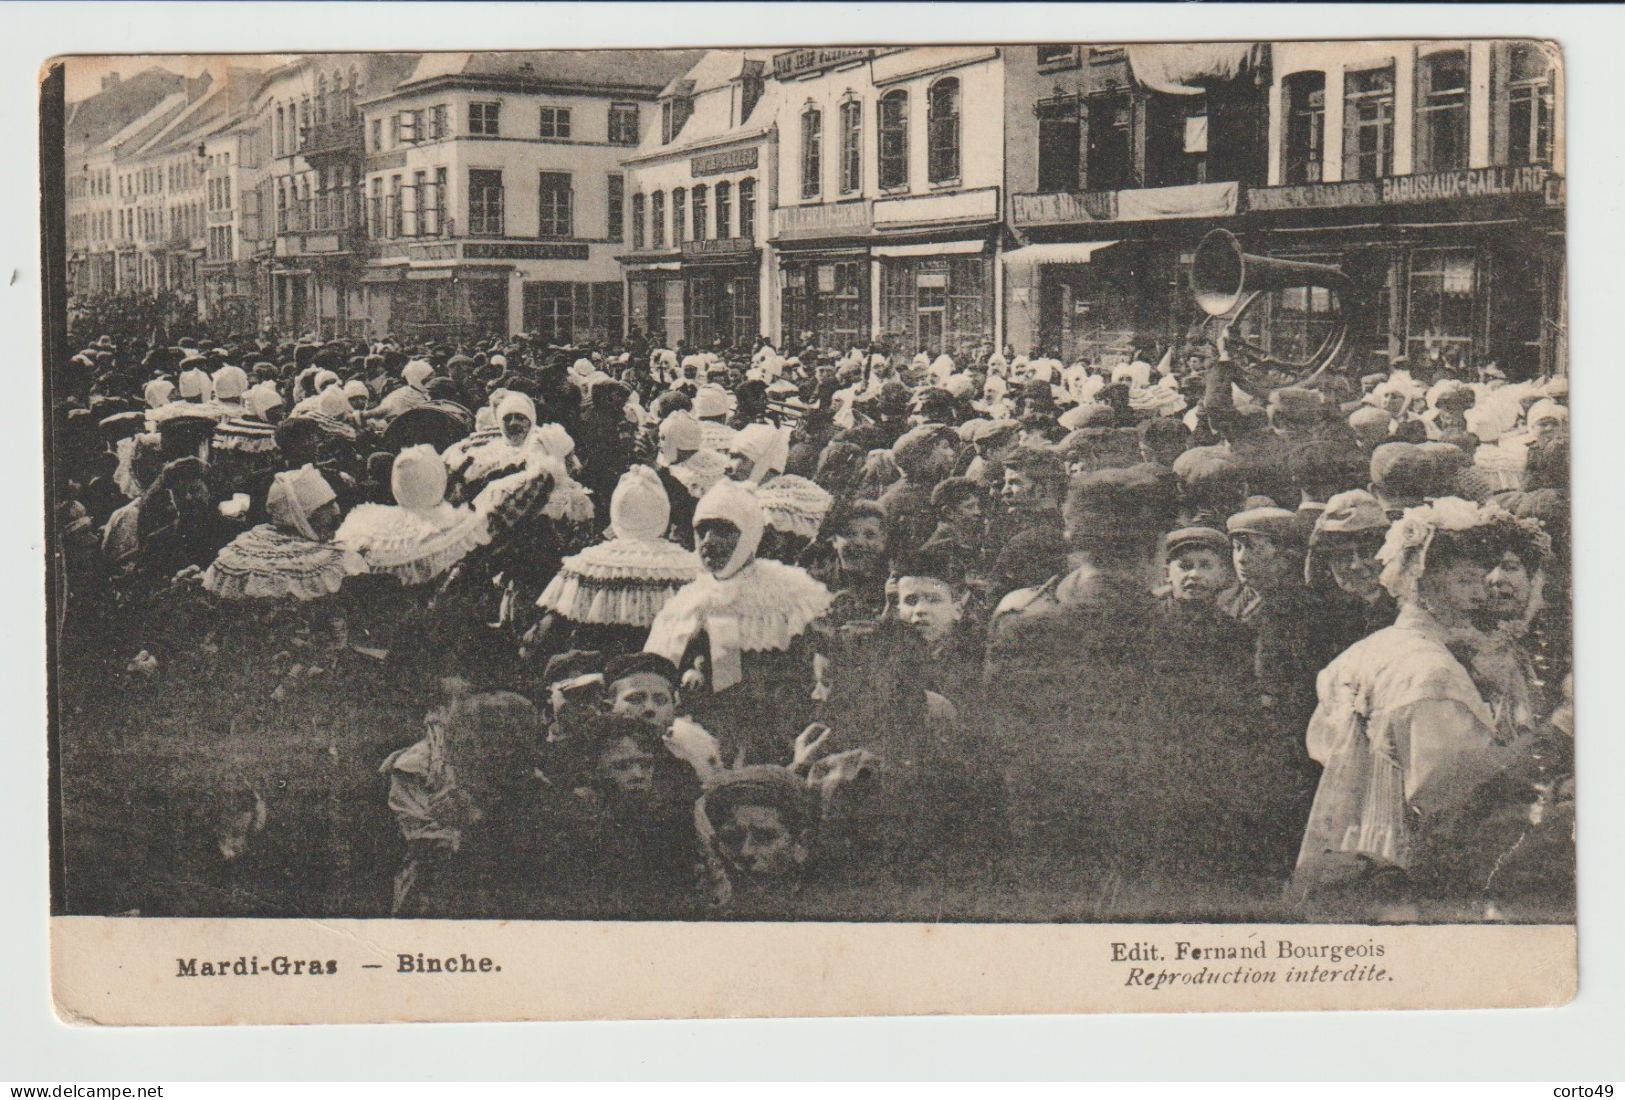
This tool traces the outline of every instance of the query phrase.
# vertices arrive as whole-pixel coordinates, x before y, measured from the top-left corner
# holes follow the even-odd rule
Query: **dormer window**
[[[692,93],[693,85],[691,81],[684,81],[679,84],[671,95],[662,100],[662,144],[669,143],[676,138],[692,112]]]

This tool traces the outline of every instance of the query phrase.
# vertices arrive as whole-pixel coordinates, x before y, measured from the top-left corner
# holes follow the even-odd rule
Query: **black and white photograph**
[[[823,923],[1573,926],[1576,894],[1563,50],[1549,40],[1468,38],[56,57],[41,74],[52,913],[56,917]]]

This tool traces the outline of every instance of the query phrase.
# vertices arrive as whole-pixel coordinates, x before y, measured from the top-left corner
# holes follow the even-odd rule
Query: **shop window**
[[[1132,186],[1134,178],[1131,139],[1131,123],[1132,111],[1129,96],[1121,92],[1090,97],[1088,104],[1088,144],[1085,168],[1087,189],[1093,191],[1112,191]]]
[[[672,244],[674,248],[679,248],[688,237],[685,229],[687,196],[684,188],[676,188],[671,192],[672,202]]]
[[[502,236],[504,232],[504,198],[501,170],[470,169],[469,174],[469,232],[474,235],[491,236]]]
[[[754,179],[747,177],[739,182],[738,198],[739,202],[739,237],[754,240],[756,208]]]
[[[693,240],[702,241],[708,239],[708,188],[704,185],[695,185],[691,190],[692,224]]]
[[[1338,306],[1335,298],[1327,287],[1286,287],[1273,295],[1269,313],[1270,330],[1269,347],[1273,356],[1290,361],[1301,361],[1318,349],[1337,323]],[[1293,256],[1292,259],[1337,265],[1338,256]]]
[[[571,112],[569,108],[542,106],[539,112],[539,138],[546,140],[569,140],[571,136]]]
[[[634,251],[641,251],[645,246],[646,235],[645,228],[645,197],[639,193],[632,197],[631,213],[633,238],[632,245]]]
[[[573,235],[573,198],[572,181],[570,173],[542,172],[539,179],[538,222],[538,235],[544,237],[569,237]]]
[[[1321,72],[1304,72],[1291,75],[1282,82],[1287,114],[1285,141],[1282,158],[1283,182],[1290,184],[1317,183],[1323,179],[1325,94],[1325,74]]]
[[[623,175],[616,173],[607,175],[606,204],[606,235],[608,240],[618,242],[624,240],[625,195],[624,193],[625,181]]]
[[[856,193],[862,189],[862,102],[851,98],[840,105],[840,173],[839,190],[842,195]]]
[[[566,282],[525,282],[523,289],[523,323],[526,331],[536,333],[545,343],[556,344],[572,343],[574,327],[574,284]]]
[[[898,89],[887,93],[879,100],[877,130],[879,187],[883,190],[906,189],[908,185],[908,92]]]
[[[958,78],[945,78],[932,85],[928,94],[928,181],[933,184],[956,182],[960,175],[960,84]]]
[[[651,220],[650,225],[652,248],[661,249],[666,246],[665,220],[665,193],[656,190],[651,197]]]
[[[611,144],[626,146],[635,146],[639,140],[639,106],[635,103],[612,103],[610,107],[609,120],[609,140]]]
[[[886,338],[901,349],[953,355],[991,338],[990,266],[986,257],[971,257],[940,257],[917,260],[884,260],[882,266],[882,327]]]
[[[1412,253],[1408,286],[1406,355],[1414,362],[1425,361],[1429,346],[1438,347],[1448,359],[1462,361],[1473,345],[1476,328],[1475,304],[1478,287],[1478,273],[1475,255],[1472,249],[1419,249]]]
[[[1345,73],[1344,82],[1344,158],[1343,177],[1347,180],[1376,179],[1392,174],[1394,130],[1394,68],[1389,66]]]
[[[803,199],[817,198],[821,192],[822,113],[817,108],[809,104],[801,113],[801,183],[800,194]]]
[[[1554,109],[1554,84],[1551,59],[1543,49],[1532,43],[1515,43],[1506,50],[1508,74],[1506,102],[1507,124],[1507,163],[1512,164],[1551,164]]]
[[[499,120],[500,102],[471,102],[468,108],[469,134],[476,136],[500,136],[500,124]]]
[[[1420,59],[1417,66],[1415,136],[1415,172],[1431,172],[1458,170],[1466,167],[1468,154],[1468,58],[1465,50],[1449,50],[1430,54]]]
[[[1079,188],[1081,125],[1078,99],[1072,95],[1053,100],[1040,102],[1035,108],[1038,120],[1038,191],[1043,192],[1067,192]]]

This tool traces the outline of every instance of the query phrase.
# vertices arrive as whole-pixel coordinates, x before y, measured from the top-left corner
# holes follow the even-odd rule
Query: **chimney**
[[[100,88],[104,91],[118,84],[120,80],[120,74],[115,71],[102,76],[100,82]]]

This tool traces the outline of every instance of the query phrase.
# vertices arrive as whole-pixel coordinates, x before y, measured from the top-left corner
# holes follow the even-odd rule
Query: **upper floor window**
[[[557,172],[540,172],[538,236],[547,237],[570,237],[573,232],[573,200],[572,181],[569,173]]]
[[[1551,163],[1554,110],[1554,83],[1551,60],[1544,50],[1532,43],[1514,43],[1507,49],[1507,162],[1511,164]]]
[[[878,185],[883,190],[902,189],[908,186],[908,155],[908,93],[900,88],[884,94],[879,101],[877,126],[878,140]]]
[[[646,235],[644,222],[645,214],[645,196],[636,193],[632,198],[631,203],[632,233],[632,247],[634,251],[641,251],[645,246]]]
[[[707,239],[708,235],[708,188],[704,185],[695,185],[691,191],[692,217],[692,231],[694,240],[699,241]]]
[[[731,235],[732,211],[732,185],[725,181],[717,184],[715,188],[715,209],[716,237],[721,238],[727,238]]]
[[[1037,104],[1038,132],[1038,191],[1043,192],[1062,192],[1074,190],[1079,186],[1081,155],[1081,122],[1078,99],[1073,95]]]
[[[656,249],[664,249],[666,242],[665,217],[665,196],[663,192],[657,191],[651,195],[651,216],[650,220],[651,246]]]
[[[1345,180],[1376,179],[1392,174],[1395,86],[1393,65],[1382,67],[1346,73],[1344,79],[1344,153],[1343,176]]]
[[[745,178],[740,181],[738,186],[739,220],[738,237],[749,239],[754,239],[756,206],[755,199],[755,182],[753,178]]]
[[[764,91],[765,83],[762,77],[758,75],[744,77],[741,82],[741,106],[739,122],[743,122],[749,119],[756,105],[760,100]]]
[[[1282,160],[1283,182],[1290,184],[1319,183],[1323,177],[1325,94],[1325,74],[1321,72],[1300,72],[1287,77],[1283,83],[1283,95],[1287,116]]]
[[[469,232],[478,235],[501,236],[504,232],[504,201],[502,175],[500,170],[470,169],[469,174]]]
[[[1468,58],[1465,50],[1446,50],[1424,56],[1418,62],[1416,87],[1415,170],[1419,172],[1449,171],[1466,168],[1468,155]]]
[[[684,96],[671,96],[662,102],[662,143],[670,143],[678,135],[690,114],[692,105],[690,100]]]
[[[569,108],[543,106],[540,111],[539,137],[545,139],[566,140],[571,137],[571,112]]]
[[[427,136],[429,140],[441,140],[448,136],[447,106],[441,103],[430,108],[428,114]]]
[[[638,144],[639,138],[639,106],[635,103],[612,103],[609,110],[609,126],[608,139],[611,144],[630,146]]]
[[[956,181],[960,174],[960,86],[957,78],[945,78],[930,87],[928,103],[928,181],[934,184]]]
[[[1088,129],[1085,171],[1087,189],[1093,191],[1117,190],[1132,186],[1134,178],[1131,137],[1131,106],[1128,94],[1115,92],[1091,97],[1088,102],[1087,125]]]
[[[468,107],[469,133],[478,136],[500,136],[499,120],[500,102],[472,102]]]
[[[1080,67],[1081,59],[1081,48],[1075,45],[1041,45],[1036,47],[1036,58],[1038,70],[1042,72],[1051,72]]]
[[[862,101],[851,98],[840,105],[840,156],[839,189],[842,194],[853,194],[862,189]]]
[[[801,183],[800,194],[803,199],[817,198],[821,191],[822,114],[815,106],[808,105],[801,114]]]
[[[688,237],[685,229],[687,196],[684,188],[675,188],[672,192],[672,245],[679,248]]]
[[[607,213],[606,224],[606,236],[608,240],[618,242],[624,240],[625,196],[625,177],[618,173],[607,175],[606,204]]]

